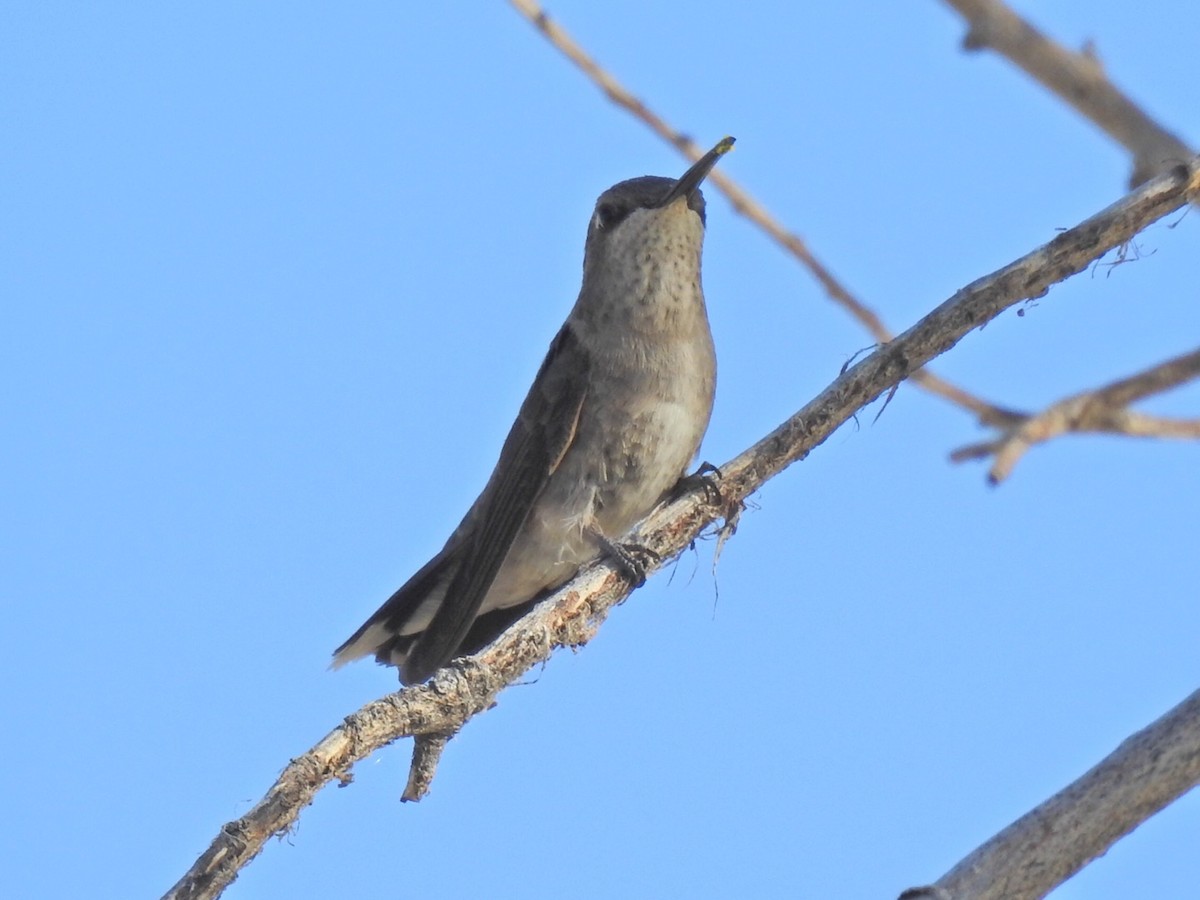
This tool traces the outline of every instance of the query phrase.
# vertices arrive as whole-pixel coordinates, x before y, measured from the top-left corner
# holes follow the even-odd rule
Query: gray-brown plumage
[[[546,592],[560,585],[651,511],[678,481],[697,452],[712,410],[716,364],[699,275],[706,211],[699,185],[734,141],[727,137],[678,179],[648,176],[621,182],[600,195],[587,233],[581,294],[553,342],[502,448],[498,463],[486,487],[440,553],[417,572],[334,653],[334,667],[372,653],[380,663],[397,665],[402,683],[421,682],[455,656],[482,648]]]

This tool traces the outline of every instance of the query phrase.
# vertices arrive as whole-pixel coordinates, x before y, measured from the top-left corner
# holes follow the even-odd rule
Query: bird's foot
[[[631,543],[622,543],[611,540],[599,532],[594,532],[595,536],[599,544],[612,556],[618,567],[633,583],[634,588],[640,587],[647,581],[647,568],[660,562],[662,558],[657,552],[643,545]]]
[[[705,497],[705,501],[708,505],[717,506],[722,503],[723,497],[719,482],[722,476],[719,468],[707,462],[702,462],[696,472],[682,476],[671,489],[668,495],[668,500],[673,501],[695,490],[703,490]]]

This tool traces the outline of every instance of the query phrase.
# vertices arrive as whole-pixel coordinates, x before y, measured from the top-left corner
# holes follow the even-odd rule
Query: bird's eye
[[[610,228],[621,218],[621,211],[616,205],[609,203],[600,203],[596,209],[594,219],[596,226],[601,230]]]

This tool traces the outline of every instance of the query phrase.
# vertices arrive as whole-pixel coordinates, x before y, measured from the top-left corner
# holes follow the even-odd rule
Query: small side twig
[[[1100,388],[1067,397],[1037,414],[1027,414],[994,439],[959,448],[949,458],[956,462],[995,456],[988,477],[990,483],[997,484],[1007,478],[1025,453],[1035,444],[1045,442],[1068,433],[1102,433],[1141,437],[1200,439],[1200,419],[1178,419],[1151,415],[1130,410],[1129,404],[1144,397],[1163,392],[1200,376],[1200,348]]]
[[[428,792],[444,749],[454,732],[435,734],[424,734],[415,736],[409,774],[406,786],[401,797],[403,802],[419,802]]]

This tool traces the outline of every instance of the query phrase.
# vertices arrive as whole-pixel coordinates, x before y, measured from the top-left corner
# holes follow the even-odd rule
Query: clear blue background
[[[681,173],[685,162],[597,92],[505,4],[9,4],[0,15],[0,324],[4,765],[1,829],[6,897],[157,897],[184,872],[224,822],[247,812],[286,764],[359,706],[395,688],[393,672],[364,663],[330,674],[328,653],[441,544],[485,480],[516,408],[578,287],[584,230],[596,193],[626,176]],[[409,745],[393,746],[358,766],[351,788],[324,790],[286,841],[272,842],[226,894],[232,898],[395,896],[885,897],[937,877],[982,841],[1071,780],[1200,685],[1200,621],[1196,585],[1200,446],[1078,437],[1033,450],[1004,487],[988,489],[982,465],[950,466],[946,454],[985,435],[965,413],[906,385],[877,423],[873,408],[759,493],[712,577],[710,542],[635,594],[585,650],[560,655],[452,741],[427,801],[401,806]],[[941,4],[630,3],[560,2],[548,10],[636,94],[706,145],[729,132],[740,140],[721,168],[757,195],[898,331],[965,285],[1120,197],[1130,165],[1123,151],[997,56],[960,53],[963,24]],[[1142,234],[1138,262],[1081,276],[971,335],[934,367],[976,393],[1031,409],[1193,348],[1200,330],[1195,213]],[[806,273],[710,190],[705,282],[721,366],[717,405],[702,457],[721,463],[798,409],[871,339],[827,301]],[[1074,47],[1091,38],[1114,79],[1183,137],[1200,141],[1200,84],[1192,0],[1022,4],[1049,33]],[[1062,898],[1182,897],[1200,884],[1200,798],[1191,795],[1141,828],[1055,896]],[[1200,390],[1191,387],[1148,404],[1153,411],[1195,416]]]

